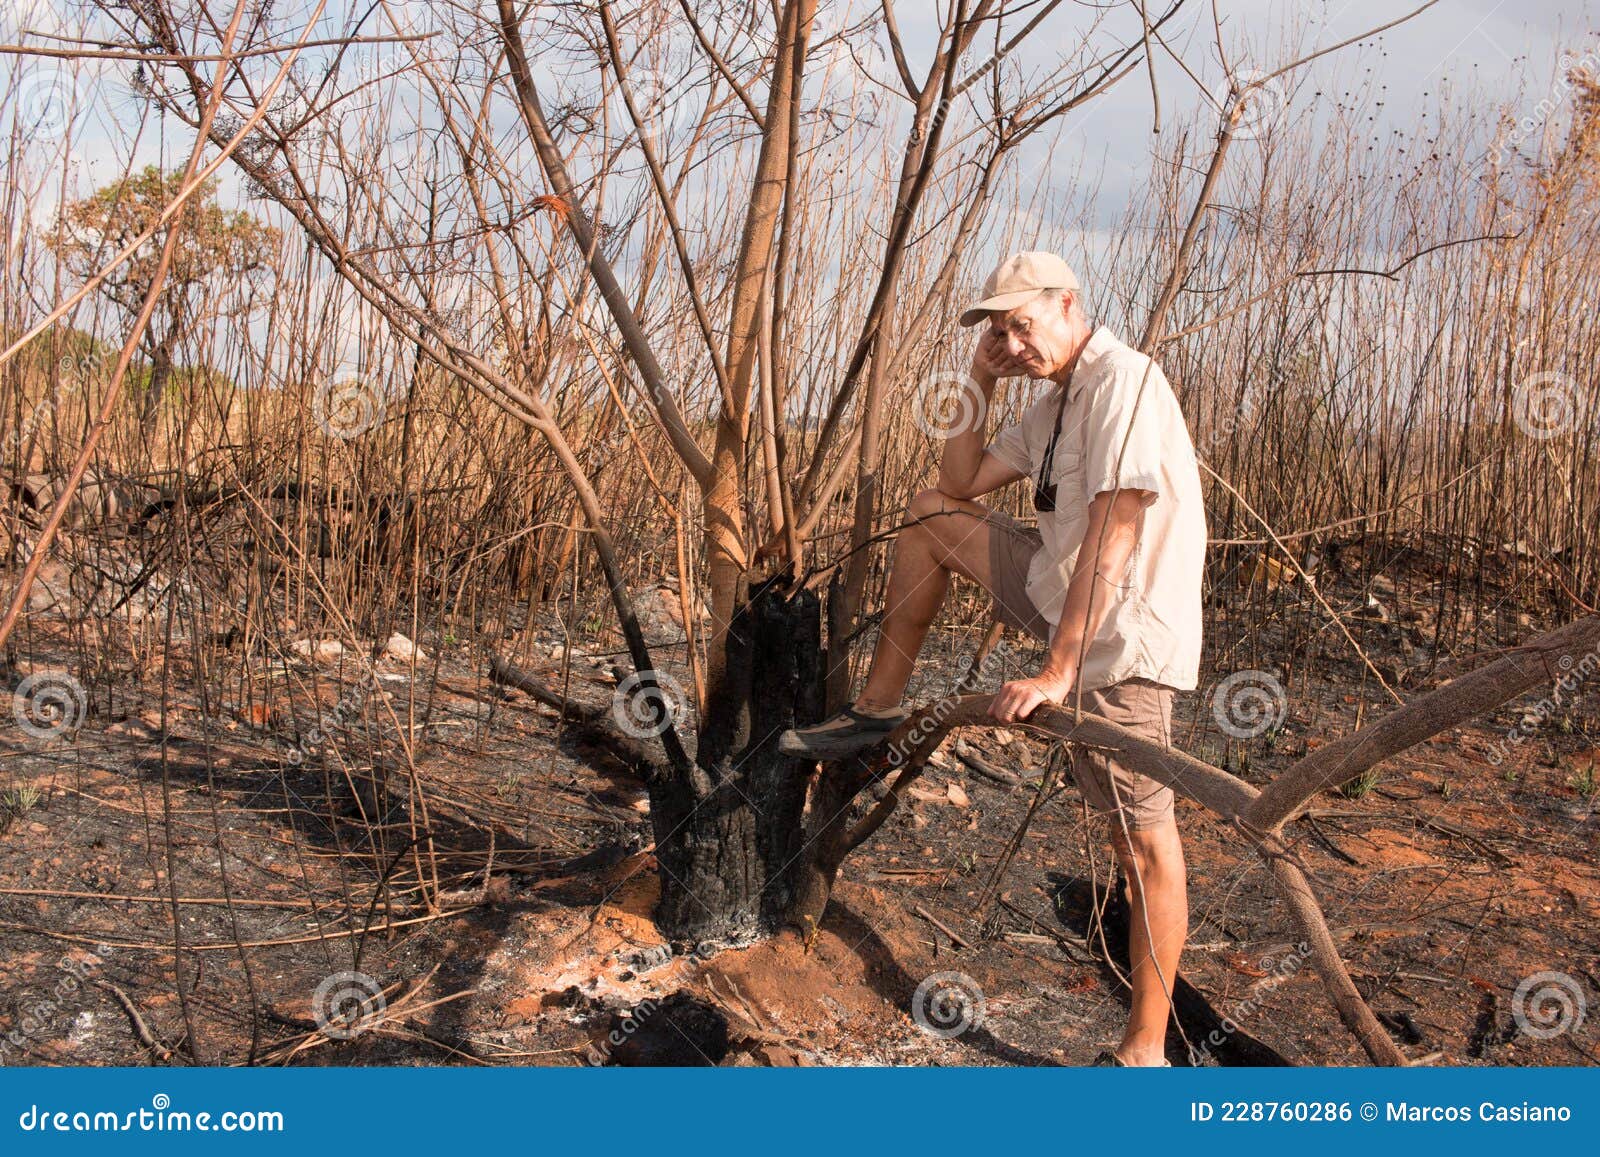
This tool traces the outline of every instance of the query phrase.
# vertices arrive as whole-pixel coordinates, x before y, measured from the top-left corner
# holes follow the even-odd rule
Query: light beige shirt
[[[1140,676],[1180,689],[1196,688],[1201,647],[1201,584],[1207,533],[1196,455],[1178,402],[1160,367],[1102,326],[1094,330],[1073,372],[1052,471],[1057,487],[1056,510],[1038,514],[1043,547],[1031,559],[1026,590],[1053,629],[1058,622],[1087,525],[1087,506],[1099,492],[1127,488],[1150,490],[1156,495],[1140,513],[1140,534],[1120,586],[1099,585],[1097,600],[1111,593],[1114,600],[1085,657],[1079,683],[1086,691]],[[997,431],[987,450],[1031,480],[1037,477],[1060,399],[1052,388],[1012,425]]]

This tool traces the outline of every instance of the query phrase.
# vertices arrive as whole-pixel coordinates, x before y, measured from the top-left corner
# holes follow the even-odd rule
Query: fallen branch
[[[647,780],[666,776],[666,769],[647,744],[624,733],[617,727],[610,708],[587,704],[560,694],[532,675],[518,669],[502,658],[492,657],[488,676],[492,682],[523,691],[539,701],[564,712],[566,718],[577,723],[579,733],[607,748]]]
[[[930,913],[923,907],[919,905],[912,909],[914,914],[925,920],[933,927],[944,934],[956,948],[965,948],[969,946],[967,941]]]
[[[963,741],[958,741],[953,747],[953,752],[960,761],[975,773],[1000,785],[1009,787],[1021,785],[1025,782],[1021,776],[996,766],[978,754]]]
[[[1120,760],[1192,799],[1234,825],[1264,860],[1309,946],[1325,989],[1340,1015],[1374,1063],[1401,1066],[1408,1063],[1354,985],[1338,953],[1311,888],[1276,833],[1253,830],[1243,817],[1258,798],[1257,790],[1227,772],[1099,716],[1083,714],[1074,720],[1072,711],[1046,705],[1037,709],[1020,725],[1060,741],[1087,741],[1118,750]],[[958,726],[996,725],[989,713],[990,696],[978,695],[944,702],[914,716],[892,734],[887,743],[911,750],[913,759],[924,763],[951,730]]]
[[[1414,700],[1363,729],[1307,755],[1260,791],[1221,769],[1101,717],[1043,705],[1018,725],[1057,741],[1093,744],[1116,751],[1120,760],[1206,808],[1235,828],[1262,858],[1301,931],[1326,990],[1339,1014],[1373,1062],[1389,1065],[1410,1064],[1353,983],[1301,865],[1282,837],[1282,825],[1300,813],[1318,794],[1447,729],[1487,713],[1547,680],[1568,681],[1600,671],[1600,615],[1577,620],[1504,653],[1500,659]],[[913,714],[876,749],[826,773],[837,778],[835,795],[858,791],[878,775],[888,752],[903,769],[888,793],[868,817],[833,844],[829,872],[886,820],[898,802],[901,787],[917,776],[952,729],[969,726],[998,726],[989,712],[989,695],[944,698]]]
[[[1450,728],[1484,715],[1544,682],[1600,672],[1600,616],[1588,616],[1505,652],[1500,659],[1416,698],[1367,727],[1310,752],[1264,788],[1243,819],[1262,831],[1279,828],[1321,790],[1349,781],[1384,760]]]
[[[124,1010],[140,1043],[151,1050],[162,1060],[169,1060],[172,1055],[171,1050],[156,1039],[131,998],[119,987],[107,981],[101,980],[94,982],[96,986],[112,994]]]
[[[451,918],[472,910],[474,906],[470,905],[433,914],[390,921],[369,929],[353,928],[338,930],[329,929],[318,933],[276,939],[190,944],[184,946],[186,952],[233,952],[243,949],[269,948],[330,941],[338,938],[388,932],[395,929],[429,923]],[[16,921],[0,920],[0,929],[7,929],[65,942],[99,946],[105,945],[120,950],[156,952],[171,952],[171,943],[120,939],[110,935],[84,935],[57,931]]]

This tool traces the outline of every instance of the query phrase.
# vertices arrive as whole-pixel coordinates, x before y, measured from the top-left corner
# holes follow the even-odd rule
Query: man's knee
[[[1125,834],[1120,831],[1115,832],[1113,842],[1116,855],[1131,888],[1139,888],[1141,879],[1154,875],[1166,878],[1181,876],[1184,866],[1181,841],[1175,819],[1170,818],[1152,827],[1130,831]]]
[[[957,506],[957,500],[939,489],[930,487],[917,492],[907,505],[906,512],[908,521],[916,522],[932,518]]]
[[[974,534],[974,521],[984,515],[987,508],[976,502],[956,498],[936,488],[926,488],[916,493],[907,505],[902,535],[920,531],[939,550],[949,551],[955,544],[971,542]]]
[[[983,534],[988,528],[981,522],[988,509],[979,503],[955,498],[935,487],[918,491],[907,505],[905,518],[897,539],[897,560],[906,552],[914,552],[940,568],[972,578],[987,585],[980,559],[987,550],[988,538]]]

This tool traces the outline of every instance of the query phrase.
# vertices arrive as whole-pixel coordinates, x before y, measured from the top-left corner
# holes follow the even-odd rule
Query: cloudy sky
[[[1294,91],[1281,94],[1288,117],[1317,116],[1316,90],[1364,81],[1382,92],[1383,114],[1404,125],[1414,124],[1419,111],[1446,92],[1476,91],[1491,100],[1525,97],[1530,107],[1548,92],[1559,53],[1600,52],[1600,0],[1443,0],[1367,45],[1324,57],[1299,74]],[[1215,0],[1224,43],[1236,68],[1270,71],[1307,52],[1331,45],[1397,18],[1421,0]],[[1058,142],[1052,165],[1072,168],[1089,159],[1102,175],[1106,196],[1117,201],[1149,168],[1153,115],[1149,81],[1141,70],[1074,115]],[[1011,75],[1046,76],[1090,28],[1095,51],[1107,52],[1138,37],[1140,28],[1134,5],[1069,0],[1056,10],[1006,65]],[[1195,77],[1158,50],[1157,77],[1166,116],[1181,116],[1210,99],[1199,85],[1218,91],[1223,82],[1209,0],[1190,0],[1165,28],[1166,39]],[[126,120],[138,109],[121,76],[124,65],[95,65],[94,107],[83,120],[78,162],[90,179],[114,177],[125,151],[100,146],[128,133]],[[0,0],[0,38],[15,43],[17,29],[81,25],[83,5],[58,0]],[[899,0],[896,10],[915,70],[922,71],[936,34],[936,0]],[[877,8],[878,0],[823,0],[818,16],[822,31],[846,27]],[[857,60],[882,81],[893,82],[894,72],[880,37],[868,33],[851,45]],[[138,148],[143,157],[181,159],[189,146],[180,134],[146,133]],[[366,10],[370,0],[333,0],[323,17],[330,35],[345,25],[351,10]],[[403,18],[425,29],[439,19],[423,0],[392,4]],[[277,15],[290,18],[305,0],[275,5]],[[0,59],[0,75],[17,67],[16,57]],[[1167,0],[1149,0],[1150,12],[1162,11]]]
[[[1396,125],[1410,128],[1441,99],[1476,94],[1491,104],[1507,100],[1533,108],[1549,91],[1561,55],[1600,54],[1600,5],[1591,0],[1442,0],[1412,19],[1365,42],[1315,60],[1273,95],[1282,102],[1281,116],[1316,121],[1326,108],[1316,95],[1364,84],[1383,102],[1372,131],[1381,134]],[[1365,33],[1419,7],[1422,0],[1216,0],[1223,43],[1236,70],[1270,73],[1301,57]],[[1149,78],[1141,70],[1074,114],[1056,142],[1049,166],[1060,175],[1087,165],[1097,174],[1108,211],[1124,202],[1129,188],[1149,175],[1154,114]],[[1191,0],[1166,27],[1165,38],[1189,71],[1158,50],[1156,76],[1164,113],[1170,120],[1210,104],[1226,90],[1211,7],[1205,0]],[[1096,9],[1071,1],[1059,8],[1028,42],[1013,63],[1026,74],[1047,74],[1066,44],[1075,44]],[[927,1],[914,5],[902,0],[896,9],[915,60],[925,61],[936,35]],[[1096,47],[1106,51],[1141,34],[1136,7],[1114,7],[1094,34]],[[1151,14],[1165,10],[1161,0],[1150,0]],[[872,69],[876,57],[867,50],[862,57]]]
[[[1274,116],[1317,125],[1342,92],[1362,90],[1375,120],[1364,129],[1378,138],[1397,127],[1410,130],[1441,101],[1474,100],[1531,111],[1550,95],[1561,55],[1600,61],[1600,0],[1442,0],[1416,17],[1362,44],[1321,58],[1274,87]],[[0,132],[37,102],[39,91],[6,87],[19,71],[70,76],[77,113],[75,146],[67,168],[45,159],[22,179],[36,208],[47,215],[63,170],[75,196],[118,177],[129,158],[176,167],[187,158],[191,140],[183,126],[141,116],[147,108],[128,87],[126,63],[82,64],[0,57],[0,92],[13,95],[0,113]],[[1142,68],[1063,121],[1058,132],[1034,137],[1016,163],[1016,175],[1060,195],[1086,202],[1091,229],[1114,220],[1154,173],[1150,81]],[[1224,50],[1239,73],[1266,72],[1389,22],[1414,8],[1421,0],[1215,0]],[[1156,77],[1167,126],[1201,114],[1212,118],[1226,82],[1210,0],[1189,0],[1163,30],[1172,53],[1156,51]],[[1140,38],[1137,8],[1131,4],[1065,0],[1003,66],[1011,85],[1054,73],[1088,36],[1094,53],[1103,57]],[[22,29],[81,31],[84,5],[57,0],[0,0],[0,38],[15,44]],[[923,73],[937,36],[936,15],[944,0],[897,0],[896,10],[914,72]],[[899,88],[881,30],[871,28],[851,38],[841,76],[859,65],[880,84]],[[876,12],[880,0],[822,0],[819,17],[821,39]],[[426,32],[439,27],[439,7],[422,0],[390,1],[400,20]],[[332,0],[323,16],[325,35],[336,35],[373,0]],[[576,77],[547,76],[547,104],[560,100],[564,85],[595,85],[591,64]],[[284,21],[311,10],[307,0],[278,0],[272,11]],[[533,41],[536,72],[562,72],[560,62]],[[222,169],[224,200],[236,200],[240,189],[235,169]],[[503,128],[508,140],[521,132],[508,105]],[[979,42],[968,55],[972,68],[991,50]],[[1148,0],[1153,15],[1171,0]],[[1027,14],[1038,6],[1011,0]],[[453,0],[458,10],[480,0]]]

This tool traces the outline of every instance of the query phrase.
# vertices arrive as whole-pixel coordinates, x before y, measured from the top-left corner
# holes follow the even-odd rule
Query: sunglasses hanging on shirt
[[[1033,502],[1035,511],[1041,513],[1052,512],[1056,509],[1057,485],[1053,479],[1053,461],[1060,434],[1067,394],[1067,385],[1059,387],[1058,407],[1050,438],[1042,457],[1039,475],[1035,479]]]

